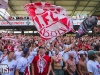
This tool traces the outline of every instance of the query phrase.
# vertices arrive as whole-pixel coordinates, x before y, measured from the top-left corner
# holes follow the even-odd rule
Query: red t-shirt
[[[82,48],[82,44],[78,44],[78,48],[81,49]]]
[[[89,45],[85,45],[85,47],[87,50],[91,50],[91,47]]]
[[[38,55],[36,56],[35,56],[32,62],[33,65],[34,63],[34,71],[35,75],[47,75],[49,67],[50,61],[51,63],[51,58],[47,55],[46,54],[43,58],[45,59],[42,61],[44,68],[44,69],[42,73],[39,73],[38,65],[39,67],[38,63],[39,65],[38,61],[39,63],[39,55]]]

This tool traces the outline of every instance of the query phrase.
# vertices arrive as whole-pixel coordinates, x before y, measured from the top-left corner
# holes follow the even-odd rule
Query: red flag
[[[44,40],[48,40],[55,37],[60,36],[66,33],[67,32],[68,32],[73,29],[73,26],[70,24],[72,24],[70,19],[67,15],[66,17],[66,10],[60,6],[56,6],[46,2],[37,2],[33,3],[30,3],[25,5],[25,8],[28,13],[32,18],[32,20],[33,20],[38,31],[43,41]]]
[[[24,75],[30,75],[30,66],[27,66],[25,70]]]

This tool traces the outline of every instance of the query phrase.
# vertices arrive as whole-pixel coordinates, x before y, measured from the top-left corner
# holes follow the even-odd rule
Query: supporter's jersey
[[[14,60],[13,60],[10,62],[7,60],[4,61],[0,64],[7,64],[9,68],[9,74],[1,74],[4,75],[16,75],[13,73],[15,73],[17,62]]]
[[[38,47],[37,47],[32,50],[36,52],[38,48]]]
[[[16,45],[15,47],[14,45],[14,51],[17,51],[18,50]]]
[[[26,68],[29,64],[29,62],[27,58],[22,57],[17,61],[17,65],[16,69],[19,69],[20,72],[24,72]]]
[[[64,44],[64,47],[67,48],[71,47],[72,45],[73,44],[67,45]]]
[[[87,62],[87,66],[88,72],[91,72],[92,74],[93,75],[100,75],[100,66],[99,62],[90,60]]]
[[[87,54],[87,51],[80,50],[78,53],[81,54]]]
[[[48,54],[51,58],[54,54],[53,53],[53,49],[51,51],[50,50]]]
[[[63,56],[64,52],[65,51],[60,51],[59,54]],[[55,55],[55,51],[52,51],[53,55]]]
[[[43,73],[42,71],[41,75],[47,75],[48,70],[49,66],[49,65],[51,61],[50,57],[47,55],[45,55],[41,61],[39,61],[39,56],[38,54],[37,56],[35,56],[32,62],[34,64],[35,70],[34,68],[35,75],[39,75],[39,68],[41,69],[40,65],[39,67],[39,63],[40,62],[42,62],[43,66]]]
[[[38,53],[34,51],[29,53],[31,54],[28,56],[28,59],[29,63],[32,63],[32,61],[37,54]]]
[[[81,49],[82,48],[82,44],[78,44],[78,48]]]
[[[66,61],[69,57],[68,53],[69,54],[70,53],[66,52],[63,54],[63,59]]]
[[[85,45],[85,47],[87,50],[91,50],[91,47],[89,45]]]
[[[4,52],[0,51],[0,58],[1,56],[3,53]]]
[[[22,51],[15,51],[15,55],[16,59],[17,60],[22,57],[21,53],[22,55]]]
[[[0,59],[0,63],[6,60],[7,60],[7,54],[6,56],[2,55],[1,55]]]

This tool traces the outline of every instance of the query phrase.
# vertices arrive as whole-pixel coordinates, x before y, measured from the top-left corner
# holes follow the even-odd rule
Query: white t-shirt
[[[63,58],[65,61],[68,60],[69,56],[69,52],[70,52],[69,50],[67,53],[66,51],[63,55]],[[68,45],[64,44],[64,47],[67,48],[68,48],[72,46],[72,44]]]
[[[7,60],[4,61],[0,64],[7,64],[9,68],[9,74],[1,74],[4,75],[16,75],[14,73],[16,69],[17,63],[15,60],[13,60],[10,62]]]
[[[53,54],[50,50],[48,55],[50,56],[48,57],[51,57],[53,56]]]
[[[63,58],[65,61],[68,60],[69,56],[69,52],[70,51],[66,52],[63,54]]]
[[[1,55],[0,60],[0,62],[2,62],[6,60],[7,60],[7,55],[5,56]]]
[[[65,51],[60,51],[59,54],[63,56],[64,52]],[[53,52],[53,55],[55,55],[55,51],[51,51]]]
[[[72,45],[73,44],[67,45],[64,44],[64,47],[67,48],[71,47]]]
[[[38,47],[37,47],[32,50],[36,52],[38,48]]]
[[[21,53],[22,55],[22,51],[16,51],[15,54],[16,60],[17,60],[22,57]]]
[[[38,44],[38,41],[36,39],[35,43]]]
[[[38,53],[36,52],[32,51],[34,52],[30,52],[30,56],[29,54],[28,59],[29,63],[32,63],[32,61],[36,55]]]
[[[87,62],[87,66],[88,72],[90,72],[94,75],[100,75],[100,63],[99,65],[98,61],[94,61],[90,60]]]
[[[14,51],[17,51],[18,49],[16,45],[14,48]]]
[[[18,72],[24,72],[26,68],[29,64],[29,62],[27,58],[22,57],[18,60],[16,69],[17,69],[21,70]]]

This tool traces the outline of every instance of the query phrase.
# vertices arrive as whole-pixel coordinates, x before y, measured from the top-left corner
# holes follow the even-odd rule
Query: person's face
[[[19,46],[19,51],[21,51],[22,50],[22,46]]]
[[[70,58],[73,58],[73,54],[71,52],[69,55]]]
[[[86,56],[84,55],[83,54],[83,59],[86,60]]]
[[[59,54],[59,50],[57,49],[55,49],[55,53],[56,55]]]
[[[85,46],[82,46],[82,50],[85,50]]]
[[[30,49],[28,52],[28,57],[30,54]]]
[[[78,51],[79,49],[79,47],[75,47],[75,50]]]
[[[10,52],[8,56],[10,60],[14,59],[14,52]]]
[[[93,45],[92,47],[91,45],[91,49],[94,49]]]
[[[45,54],[45,50],[42,48],[40,48],[39,51],[39,53],[41,56]]]
[[[32,51],[32,47],[30,47],[29,49],[30,53]]]
[[[33,47],[36,47],[36,44],[34,42]]]
[[[28,47],[28,45],[29,44],[25,43],[25,47]]]
[[[96,60],[97,57],[97,54],[95,54],[97,53],[93,54],[93,56]]]

